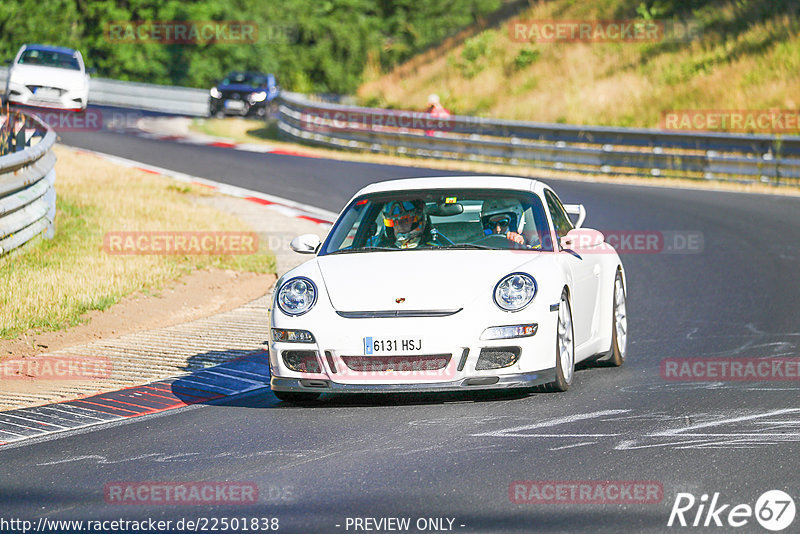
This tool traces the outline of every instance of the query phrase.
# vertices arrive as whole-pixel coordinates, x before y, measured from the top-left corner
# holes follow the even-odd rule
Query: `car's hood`
[[[488,251],[456,250],[441,251],[407,251],[358,253],[322,256],[316,259],[333,307],[340,311],[431,310],[454,310],[465,307],[471,301],[489,295],[501,277],[518,269],[524,264],[542,259],[545,253],[516,252],[496,250]],[[406,299],[398,303],[396,299]]]
[[[12,82],[24,85],[36,85],[54,87],[70,90],[78,90],[83,89],[86,83],[86,75],[77,70],[73,70],[51,67],[28,65],[15,65],[12,69],[10,75]]]

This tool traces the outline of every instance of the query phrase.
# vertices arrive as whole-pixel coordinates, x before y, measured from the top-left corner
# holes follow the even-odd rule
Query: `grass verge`
[[[167,283],[197,269],[216,268],[265,273],[275,273],[275,257],[260,248],[257,254],[216,256],[192,255],[109,255],[102,248],[106,232],[155,231],[251,231],[244,223],[226,213],[194,201],[197,197],[211,194],[201,188],[179,184],[140,171],[119,166],[92,156],[56,147],[57,199],[56,232],[52,240],[38,238],[22,248],[0,258],[0,287],[4,288],[0,298],[0,338],[10,339],[30,330],[47,331],[58,330],[81,323],[83,314],[91,310],[104,310],[130,293],[157,291]]]
[[[663,0],[643,2],[639,0],[605,0],[596,2],[556,0],[532,3],[513,18],[524,21],[602,21],[650,18],[691,24],[694,38],[639,43],[617,42],[544,42],[512,35],[510,23],[482,31],[459,44],[448,43],[363,84],[358,93],[363,105],[423,110],[429,93],[438,93],[446,107],[457,114],[557,123],[659,128],[663,111],[687,109],[738,110],[796,109],[800,103],[800,20],[797,1],[786,0]]]

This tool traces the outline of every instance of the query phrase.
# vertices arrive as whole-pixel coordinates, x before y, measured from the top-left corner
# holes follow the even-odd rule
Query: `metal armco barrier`
[[[758,181],[778,185],[800,185],[800,136],[790,136],[673,132],[657,130],[551,124],[458,116],[437,120],[424,113],[345,106],[312,101],[303,95],[283,92],[280,98],[278,129],[289,139],[335,148],[425,157],[530,166],[557,171],[599,174],[729,180],[744,182]]]
[[[0,115],[0,256],[16,248],[42,233],[49,238],[53,236],[56,205],[55,178],[55,156],[52,150],[56,140],[56,134],[51,128],[36,117],[14,113],[10,116]]]
[[[209,90],[183,87],[128,82],[99,78],[91,78],[89,89],[89,104],[111,106],[164,112],[173,114],[206,117],[209,112]]]

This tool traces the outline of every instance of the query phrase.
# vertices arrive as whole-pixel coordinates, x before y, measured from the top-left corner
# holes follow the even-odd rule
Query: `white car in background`
[[[5,99],[13,104],[78,111],[86,108],[88,102],[89,78],[80,52],[72,49],[34,44],[26,44],[21,47],[10,66],[5,93]]]
[[[625,358],[627,339],[625,273],[618,254],[597,230],[580,228],[586,213],[582,205],[564,206],[551,188],[539,181],[522,177],[452,177],[404,179],[372,184],[357,193],[338,217],[324,243],[312,233],[294,238],[293,250],[317,256],[288,272],[276,284],[273,297],[269,352],[271,389],[280,400],[300,402],[316,399],[321,393],[461,391],[542,386],[547,391],[565,391],[573,381],[576,362],[593,359],[619,366]],[[567,213],[579,216],[574,224]]]

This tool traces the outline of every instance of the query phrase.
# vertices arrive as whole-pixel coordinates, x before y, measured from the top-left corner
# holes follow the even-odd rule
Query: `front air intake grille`
[[[346,318],[391,318],[430,317],[445,317],[453,315],[461,311],[463,308],[451,310],[389,310],[367,311],[335,311],[340,316]]]
[[[325,351],[325,354],[328,365],[332,373],[335,374],[337,373],[337,368],[334,360],[332,351]]]
[[[504,368],[514,365],[518,360],[521,352],[520,347],[493,347],[489,348],[482,348],[480,352],[478,361],[475,368],[477,370],[484,370]]]
[[[282,352],[283,361],[287,367],[293,371],[309,373],[320,373],[321,371],[317,358],[317,352],[309,350],[288,350]]]
[[[389,372],[393,371],[400,372],[434,371],[444,369],[448,364],[452,354],[439,354],[434,355],[394,356],[343,356],[341,357],[345,364],[350,370],[362,372]]]
[[[66,90],[59,88],[46,86],[36,85],[29,85],[25,86],[34,94],[40,89],[44,89],[51,92],[56,93],[60,96],[64,94]]]

